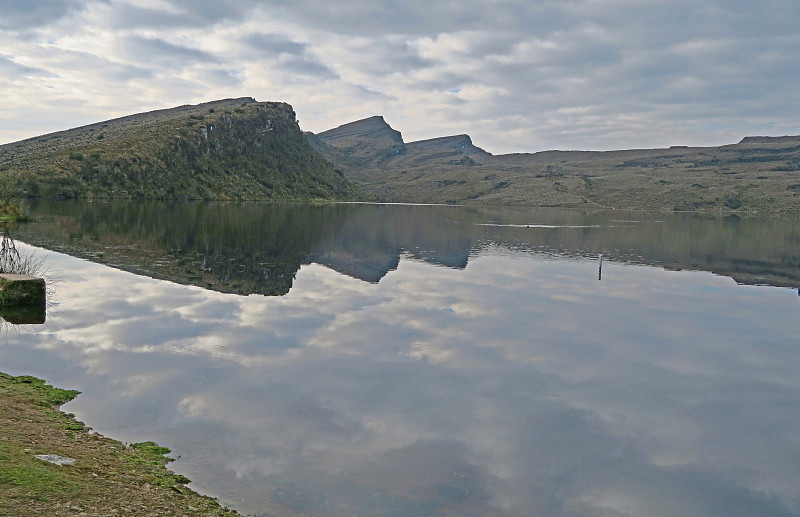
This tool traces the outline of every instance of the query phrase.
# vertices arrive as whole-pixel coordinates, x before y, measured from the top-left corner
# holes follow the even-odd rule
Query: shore
[[[128,445],[92,432],[71,414],[62,412],[58,408],[78,395],[77,391],[55,388],[34,377],[26,376],[14,377],[0,372],[0,516],[73,516],[90,517],[115,515],[126,516],[238,516],[237,512],[222,507],[215,499],[201,495],[186,487],[190,480],[167,469],[169,449],[150,442]],[[52,461],[67,463],[60,466]]]

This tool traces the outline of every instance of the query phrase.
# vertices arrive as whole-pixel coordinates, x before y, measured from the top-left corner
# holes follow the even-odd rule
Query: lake
[[[190,486],[245,513],[257,515],[514,516],[796,516],[800,514],[800,228],[799,218],[641,212],[407,205],[41,202],[30,207],[36,221],[10,231],[22,251],[44,259],[54,280],[45,325],[4,325],[5,337],[0,343],[0,371],[34,375],[83,394],[63,407],[102,434],[128,442],[155,440],[181,457],[170,468],[194,480]]]

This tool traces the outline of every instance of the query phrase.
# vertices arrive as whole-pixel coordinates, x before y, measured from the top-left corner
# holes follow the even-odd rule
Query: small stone
[[[36,458],[47,462],[61,466],[68,465],[75,465],[75,459],[68,458],[53,454],[48,454],[46,455],[35,455]]]

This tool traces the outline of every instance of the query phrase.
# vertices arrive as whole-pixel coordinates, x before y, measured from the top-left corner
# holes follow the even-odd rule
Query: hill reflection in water
[[[603,257],[609,261],[708,271],[732,277],[739,283],[800,288],[800,219],[727,216],[700,214],[543,209],[351,204],[256,204],[128,202],[40,202],[32,207],[36,222],[18,229],[19,237],[27,242],[154,277],[226,292],[284,295],[290,290],[295,274],[302,264],[318,263],[363,281],[377,282],[397,266],[401,254],[446,267],[465,268],[470,258],[489,248],[557,257]]]

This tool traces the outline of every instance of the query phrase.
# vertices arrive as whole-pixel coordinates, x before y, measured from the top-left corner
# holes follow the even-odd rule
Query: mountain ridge
[[[427,203],[480,204],[680,210],[733,210],[797,212],[800,208],[800,136],[765,137],[757,136],[745,137],[738,143],[714,147],[673,146],[669,148],[598,151],[560,150],[494,155],[474,145],[470,136],[465,134],[408,142],[395,140],[387,146],[384,135],[391,133],[402,136],[381,117],[373,116],[316,134],[306,134],[315,149],[366,189],[390,201]]]

